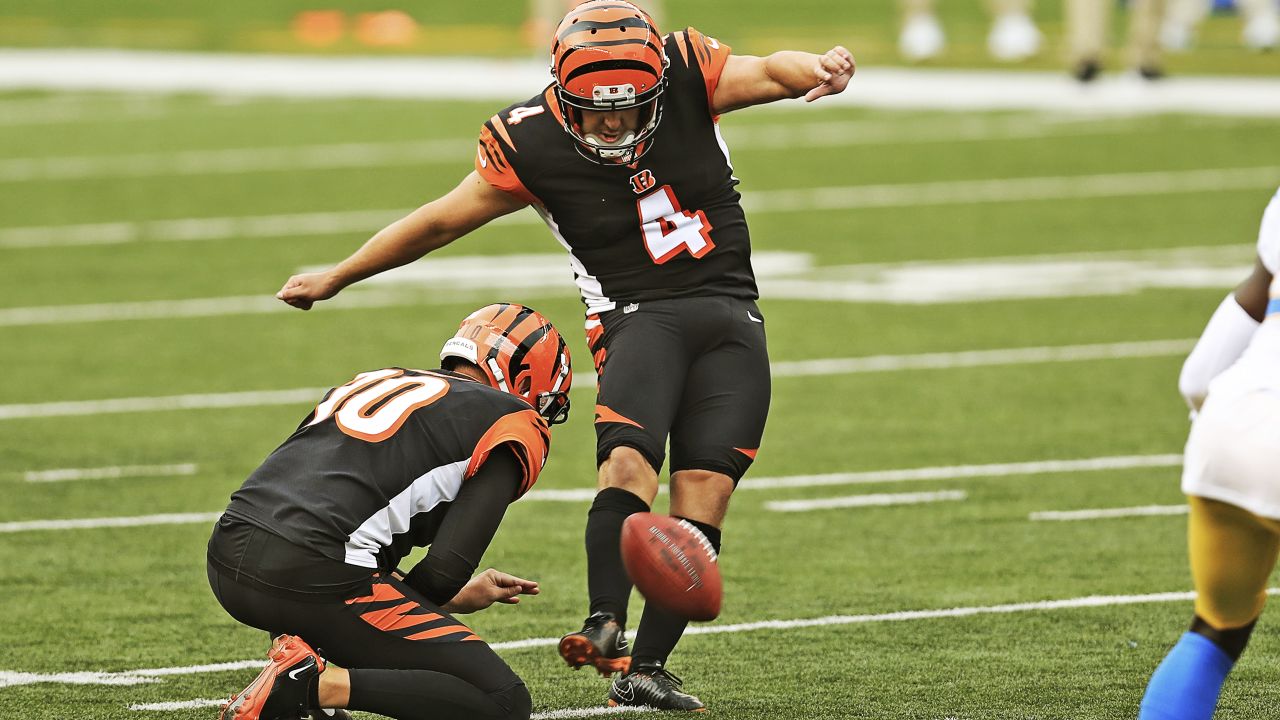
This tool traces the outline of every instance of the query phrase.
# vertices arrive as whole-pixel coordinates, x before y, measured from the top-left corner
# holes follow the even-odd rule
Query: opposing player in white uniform
[[[1265,602],[1267,581],[1280,552],[1280,280],[1275,277],[1280,270],[1280,191],[1264,213],[1258,241],[1258,261],[1252,274],[1218,308],[1185,364],[1178,385],[1194,411],[1194,421],[1186,447],[1182,487],[1190,502],[1189,543],[1191,567],[1197,595],[1193,624],[1165,658],[1148,683],[1138,720],[1211,720],[1223,682],[1244,649]]]

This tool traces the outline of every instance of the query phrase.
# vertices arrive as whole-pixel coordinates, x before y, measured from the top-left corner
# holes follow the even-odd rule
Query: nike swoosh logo
[[[754,316],[749,310],[746,315],[750,321],[758,323],[763,323],[763,320]]]
[[[624,686],[616,684],[614,686],[614,691],[623,701],[628,702],[634,701],[634,690],[629,683]]]
[[[287,674],[289,678],[296,681],[300,679],[299,674],[314,668],[314,662],[308,661],[305,665],[296,668],[288,672]]]

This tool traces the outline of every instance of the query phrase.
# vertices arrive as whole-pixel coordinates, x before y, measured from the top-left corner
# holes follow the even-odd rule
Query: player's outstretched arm
[[[414,261],[496,218],[523,208],[527,203],[495,188],[473,171],[456,187],[444,196],[424,205],[380,231],[349,257],[331,269],[322,272],[301,274],[290,277],[276,295],[278,299],[300,309],[309,310],[315,302],[330,298],[349,285],[379,273]]]
[[[473,578],[442,608],[451,614],[466,614],[487,608],[496,602],[507,604],[519,604],[519,595],[535,595],[541,592],[537,582],[520,578],[494,569],[489,568]]]
[[[803,97],[810,102],[824,96],[843,92],[855,71],[856,64],[850,52],[842,46],[836,46],[823,55],[794,51],[780,51],[766,57],[731,55],[726,61],[712,99],[712,112],[717,114],[778,100]]]

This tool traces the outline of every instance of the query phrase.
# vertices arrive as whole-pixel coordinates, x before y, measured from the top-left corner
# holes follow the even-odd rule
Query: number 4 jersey
[[[279,446],[233,495],[226,514],[262,528],[293,543],[350,565],[391,570],[412,547],[429,545],[449,504],[495,449],[505,444],[512,449],[524,473],[515,500],[534,484],[549,452],[550,432],[546,422],[522,399],[452,373],[391,368],[364,373],[329,392],[289,439]]]
[[[662,97],[663,114],[648,150],[633,164],[602,165],[582,157],[566,130],[553,86],[521,105],[512,105],[488,120],[481,131],[475,169],[492,185],[532,204],[570,255],[576,281],[590,313],[609,311],[620,303],[693,296],[724,295],[752,300],[759,297],[750,263],[750,239],[728,153],[710,104],[731,48],[690,28],[665,36],[668,86]]]

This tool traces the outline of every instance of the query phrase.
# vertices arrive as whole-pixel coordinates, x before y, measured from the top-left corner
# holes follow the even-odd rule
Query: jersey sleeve
[[[732,51],[729,46],[690,27],[685,30],[674,33],[674,42],[686,67],[699,71],[705,85],[708,108],[713,106],[712,100],[719,82],[722,71]]]
[[[469,479],[475,475],[494,449],[506,444],[511,447],[521,467],[522,478],[516,497],[520,497],[534,485],[549,453],[550,431],[544,419],[531,409],[514,412],[503,416],[493,423],[477,444],[473,452],[464,477]]]
[[[476,172],[492,186],[531,204],[539,203],[537,199],[525,186],[512,163],[511,158],[516,152],[513,141],[500,116],[495,114],[481,128],[475,163]]]
[[[1280,190],[1274,195],[1264,213],[1259,232],[1257,244],[1258,257],[1272,275],[1280,274]]]

